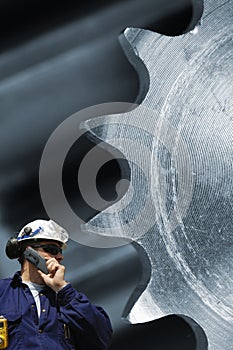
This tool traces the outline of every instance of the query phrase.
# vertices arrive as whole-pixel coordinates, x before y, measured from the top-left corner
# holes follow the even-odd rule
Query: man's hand
[[[49,272],[48,274],[44,274],[44,273],[38,270],[38,272],[41,276],[47,286],[48,286],[56,292],[58,291],[67,284],[69,283],[64,280],[65,270],[65,266],[61,265],[55,258],[51,258],[46,261],[47,268]]]

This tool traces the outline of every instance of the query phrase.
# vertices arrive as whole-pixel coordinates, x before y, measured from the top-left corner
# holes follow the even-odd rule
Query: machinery
[[[128,27],[120,37],[120,41],[128,58],[137,70],[141,79],[141,92],[137,101],[139,105],[129,106],[125,113],[111,113],[111,105],[109,114],[85,121],[84,125],[89,132],[122,153],[127,160],[130,168],[129,188],[120,200],[96,216],[85,225],[86,231],[105,236],[119,236],[133,241],[140,245],[149,257],[149,269],[145,257],[145,272],[140,284],[131,297],[123,315],[132,323],[140,323],[150,321],[171,314],[179,314],[192,324],[193,320],[203,329],[207,338],[209,350],[232,350],[233,345],[233,274],[233,234],[232,206],[233,198],[233,164],[232,160],[233,138],[233,78],[232,74],[233,34],[233,2],[224,0],[205,0],[204,11],[198,20],[201,2],[193,2],[196,13],[196,25],[183,35],[172,37],[165,36],[146,30]],[[197,334],[197,349],[206,349],[207,343],[203,335]]]

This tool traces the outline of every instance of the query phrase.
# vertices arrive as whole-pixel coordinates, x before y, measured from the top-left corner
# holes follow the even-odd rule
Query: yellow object
[[[0,349],[6,349],[8,346],[8,329],[7,320],[4,316],[0,316]]]

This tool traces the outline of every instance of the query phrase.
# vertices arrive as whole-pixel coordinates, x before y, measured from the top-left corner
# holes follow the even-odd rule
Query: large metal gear
[[[144,281],[136,290],[125,309],[124,316],[132,323],[140,323],[157,319],[170,314],[184,315],[192,319],[200,325],[207,337],[209,350],[233,350],[233,247],[232,243],[233,221],[233,38],[233,0],[209,0],[204,3],[204,10],[200,24],[187,33],[176,37],[170,37],[158,34],[148,30],[129,28],[121,35],[120,40],[126,54],[141,76],[141,94],[144,98],[140,105],[123,114],[115,114],[91,119],[85,123],[85,127],[95,136],[119,150],[128,161],[131,173],[129,187],[124,196],[116,203],[101,212],[84,226],[87,231],[105,236],[117,236],[124,237],[139,244],[147,254],[150,264],[150,269],[145,264]]]

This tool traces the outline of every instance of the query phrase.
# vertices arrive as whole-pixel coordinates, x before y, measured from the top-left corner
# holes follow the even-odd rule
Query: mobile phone
[[[25,258],[35,266],[37,266],[35,267],[43,272],[43,273],[48,274],[48,270],[47,268],[45,259],[36,251],[32,248],[31,247],[27,247],[24,252],[24,254]]]

